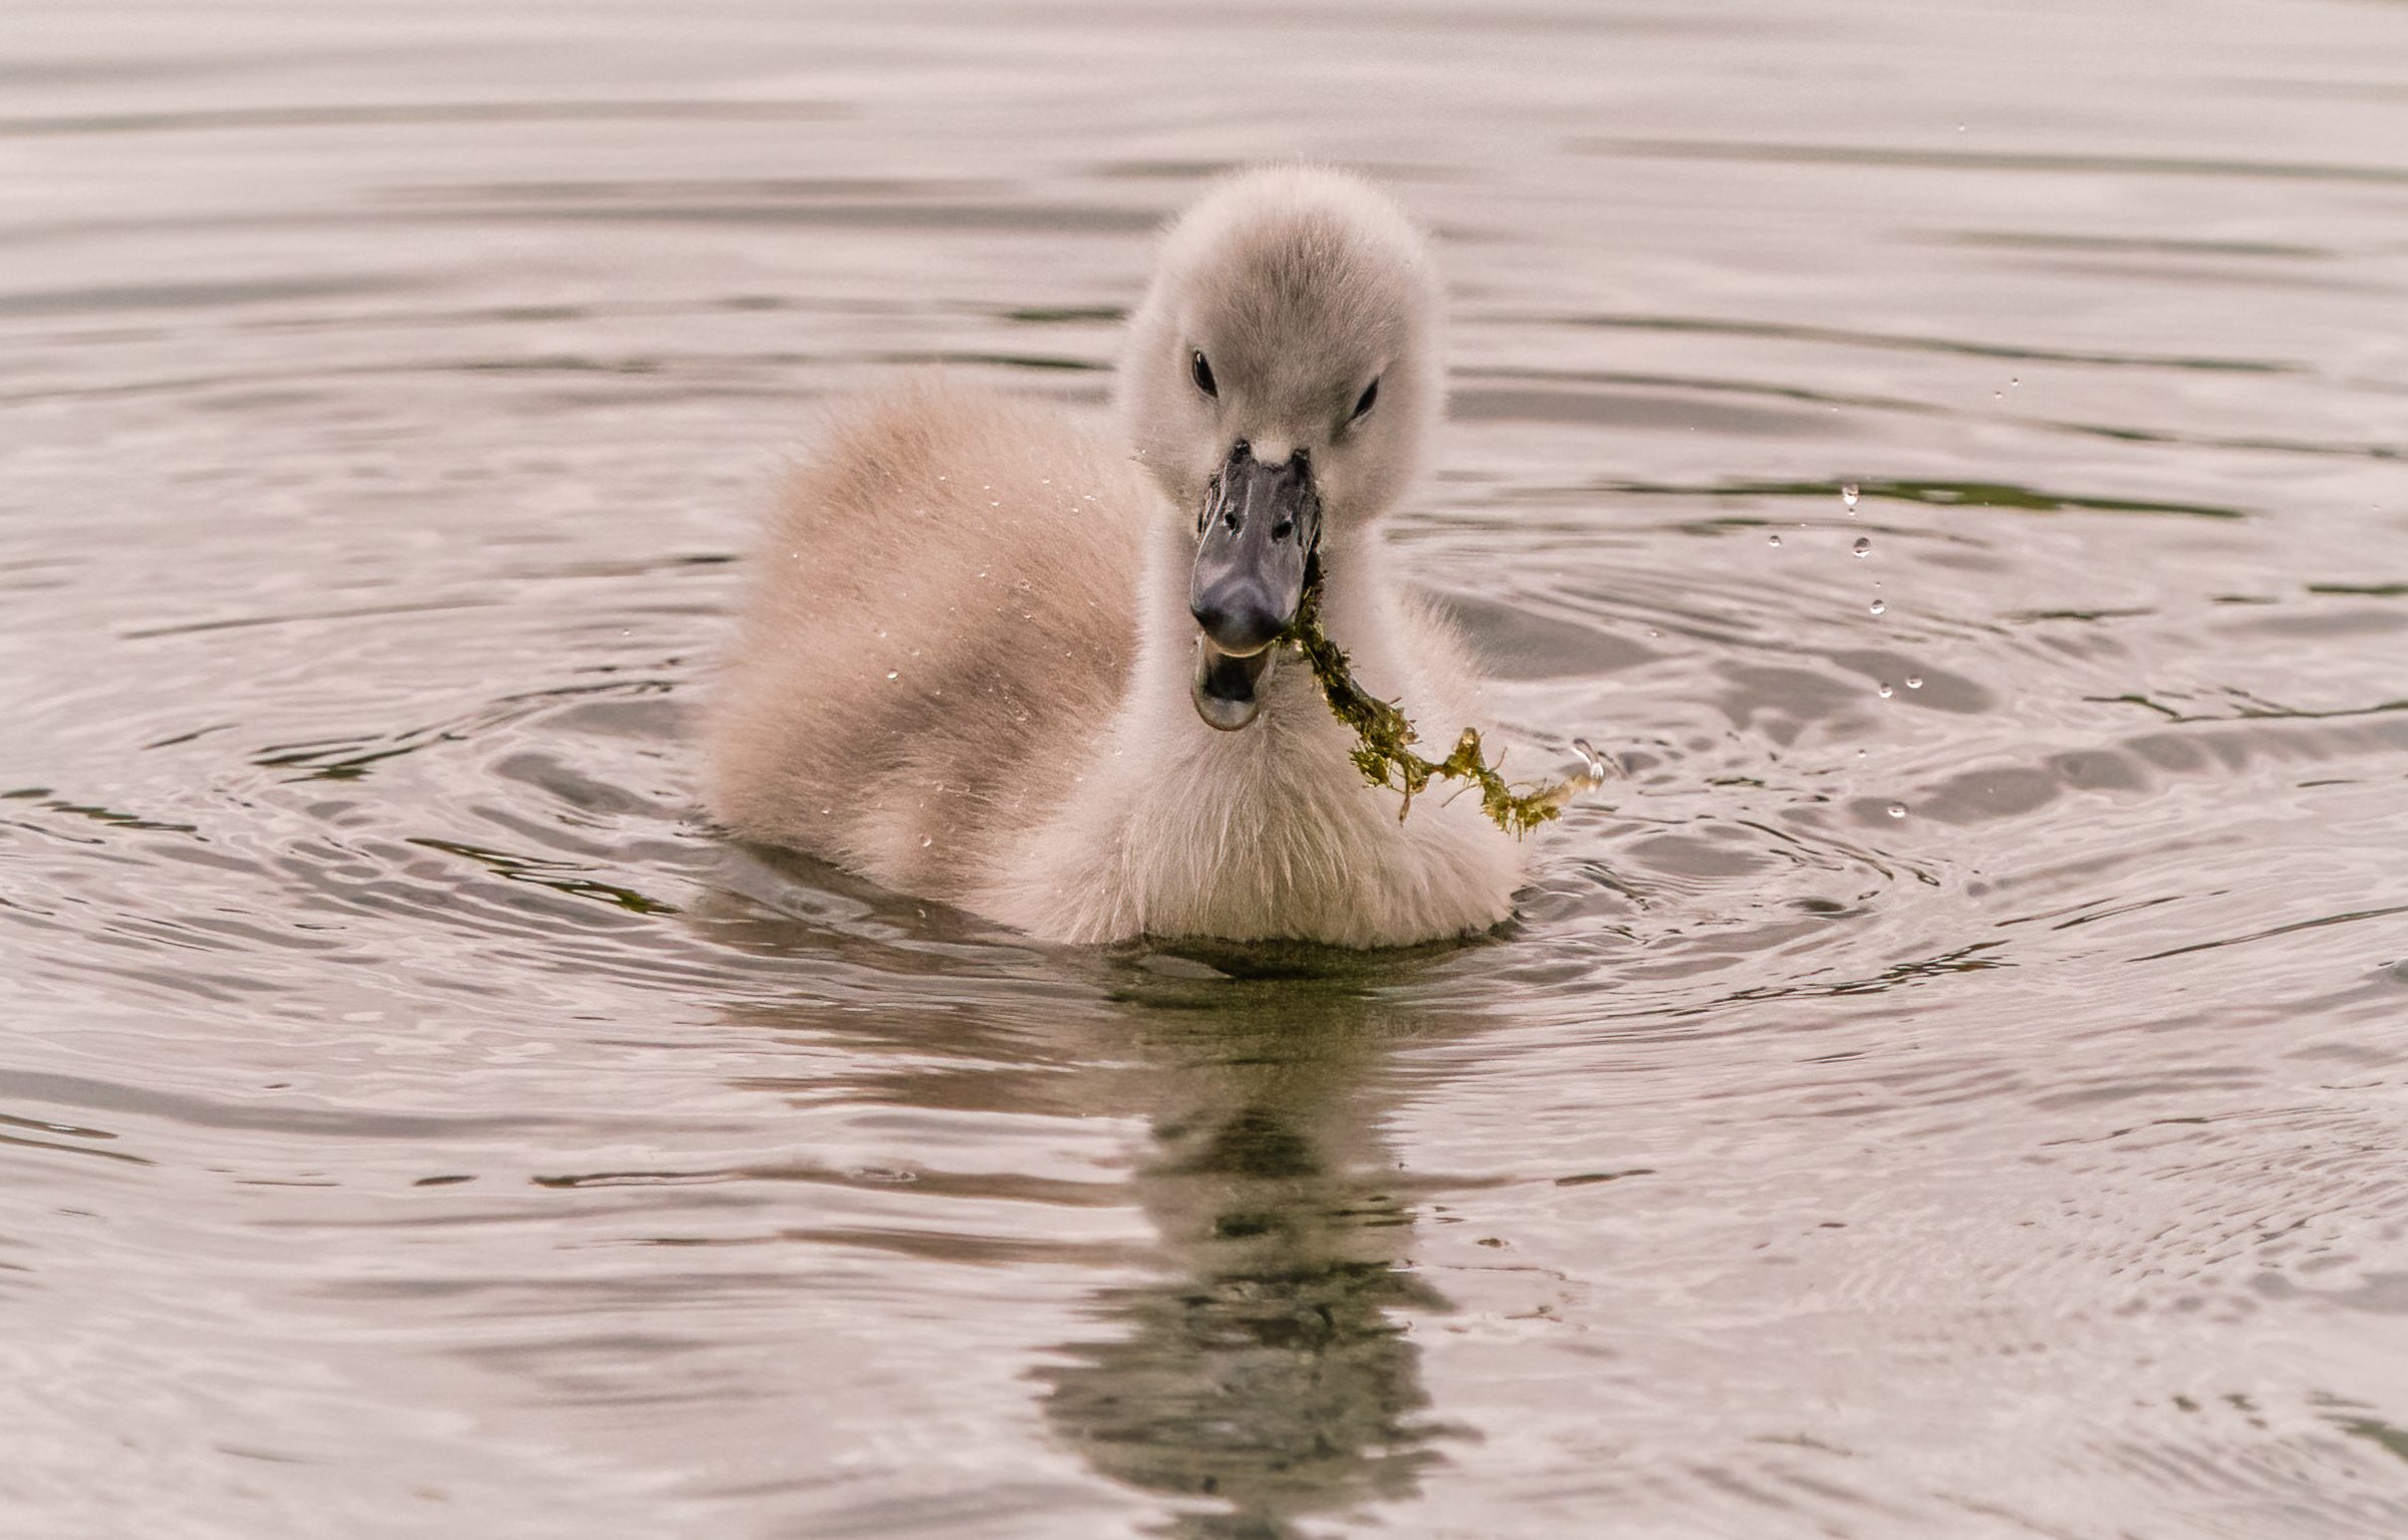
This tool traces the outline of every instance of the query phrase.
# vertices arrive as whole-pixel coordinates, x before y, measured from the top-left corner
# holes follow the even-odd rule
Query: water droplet
[[[1888,805],[1887,812],[1889,816],[1895,819],[1903,819],[1906,815],[1908,810],[1903,803],[1894,802]]]
[[[896,670],[889,670],[885,676],[889,681],[893,681],[899,678],[899,672]]]
[[[1859,488],[1854,482],[1841,485],[1840,491],[1845,509],[1852,514],[1859,500]]]
[[[1883,699],[1891,698],[1894,693],[1893,687],[1887,682],[1880,682],[1878,686],[1878,695]]]
[[[1906,687],[1910,689],[1919,689],[1923,687],[1924,681],[1920,675],[1908,675],[1905,680]]]
[[[2014,377],[2010,377],[2009,384],[2009,387],[2015,387],[2019,385],[2019,378]]]
[[[1869,613],[1876,617],[1884,615],[1886,611],[1886,601],[1876,598],[1869,604]]]
[[[1603,785],[1609,773],[1624,774],[1620,764],[1609,755],[1600,754],[1585,738],[1574,737],[1570,745],[1583,762],[1583,772],[1579,780],[1586,788],[1593,789]]]
[[[888,638],[888,632],[884,629],[876,629],[876,636],[882,640]]]
[[[1853,544],[1851,548],[1853,555],[1859,558],[1863,558],[1869,555],[1872,549],[1869,538],[1859,537]]]
[[[1768,544],[1774,548],[1779,548],[1782,544],[1781,537],[1777,534],[1773,534],[1768,537]]]
[[[930,848],[933,844],[933,838],[925,835],[920,842],[921,847],[925,849]]]
[[[1856,750],[1856,757],[1860,759],[1866,759],[1868,751],[1861,747]]]

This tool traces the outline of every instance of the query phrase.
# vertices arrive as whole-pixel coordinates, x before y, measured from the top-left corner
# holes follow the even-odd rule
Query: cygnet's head
[[[1270,643],[1294,621],[1317,547],[1345,543],[1397,501],[1416,473],[1444,391],[1436,339],[1440,284],[1424,237],[1386,196],[1353,175],[1299,166],[1255,170],[1224,180],[1170,228],[1149,294],[1134,318],[1119,384],[1120,406],[1139,457],[1157,477],[1197,539],[1190,602],[1201,633],[1195,702],[1206,722],[1232,730],[1251,721]]]

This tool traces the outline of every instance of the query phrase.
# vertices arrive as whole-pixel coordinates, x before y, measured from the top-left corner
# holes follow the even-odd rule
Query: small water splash
[[[1912,690],[1922,688],[1925,680],[1919,675],[1908,675],[1904,681],[1907,688]]]
[[[1892,698],[1894,691],[1890,683],[1883,681],[1878,684],[1877,689],[1879,697],[1885,699]]]
[[[1854,483],[1843,483],[1840,489],[1844,509],[1850,516],[1854,515],[1859,498],[1859,486]]]
[[[1906,816],[1908,809],[1902,802],[1891,802],[1886,809],[1889,816],[1895,819],[1902,819]]]
[[[1570,746],[1581,762],[1581,770],[1531,794],[1551,808],[1560,809],[1568,806],[1582,795],[1602,788],[1609,777],[1627,777],[1627,771],[1613,755],[1596,749],[1584,738],[1574,737]]]
[[[1875,617],[1882,617],[1886,612],[1886,601],[1875,597],[1869,604],[1869,613]]]
[[[1776,533],[1768,536],[1768,545],[1774,548],[1778,548],[1782,546],[1782,541],[1780,536]]]
[[[1602,787],[1610,775],[1618,777],[1627,777],[1627,772],[1616,757],[1597,750],[1584,738],[1574,737],[1570,745],[1582,762],[1583,768],[1577,779],[1582,790],[1593,790]]]
[[[1851,548],[1852,554],[1859,559],[1865,558],[1870,554],[1872,547],[1868,537],[1860,537],[1854,541]]]

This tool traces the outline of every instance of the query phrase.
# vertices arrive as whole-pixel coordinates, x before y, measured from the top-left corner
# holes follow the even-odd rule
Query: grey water
[[[9,3],[0,23],[0,1522],[7,1536],[2399,1536],[2408,1521],[2408,12],[2387,0],[1680,6],[829,3]],[[1220,167],[1299,152],[1363,168],[1441,234],[1452,288],[1453,428],[1397,542],[1494,659],[1511,768],[1562,774],[1581,735],[1629,771],[1542,834],[1520,918],[1478,943],[1374,957],[1189,945],[1064,951],[711,834],[689,741],[759,509],[823,400],[908,364],[1096,404],[1156,227]]]

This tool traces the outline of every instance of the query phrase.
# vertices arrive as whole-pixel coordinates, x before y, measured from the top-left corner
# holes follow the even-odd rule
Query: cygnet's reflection
[[[780,858],[730,870],[746,887],[827,911],[811,920],[729,899],[696,917],[715,939],[816,981],[859,965],[887,979],[925,971],[929,985],[855,1000],[839,1014],[759,1000],[733,1014],[772,1029],[807,1023],[818,1042],[856,1041],[866,1056],[859,1091],[893,1105],[1144,1118],[1151,1135],[1130,1183],[1155,1231],[1148,1282],[1100,1287],[1091,1301],[1092,1328],[1046,1352],[1036,1376],[1053,1430],[1103,1476],[1169,1499],[1163,1532],[1196,1540],[1293,1536],[1300,1520],[1410,1495],[1447,1429],[1431,1408],[1407,1318],[1449,1305],[1408,1266],[1416,1186],[1383,1144],[1379,1125],[1395,1104],[1393,1051],[1401,1043],[1462,1035],[1476,1023],[1394,1004],[1397,988],[1451,947],[1417,953],[1183,947],[1177,953],[1047,950],[994,1008],[950,982],[1019,971],[1004,934],[857,884],[815,864]],[[770,888],[782,873],[807,883]]]
[[[1167,1532],[1194,1537],[1285,1536],[1298,1517],[1411,1494],[1438,1431],[1402,1312],[1445,1310],[1447,1301],[1404,1265],[1413,1216],[1378,1131],[1387,1051],[1409,1029],[1393,1006],[1367,992],[1360,962],[1349,977],[1206,979],[1127,990],[1128,1021],[1152,1070],[1154,1151],[1133,1178],[1136,1195],[1160,1233],[1160,1276],[1098,1295],[1094,1337],[1064,1345],[1065,1366],[1043,1371],[1050,1421],[1100,1472],[1137,1487],[1206,1501],[1181,1505]]]

